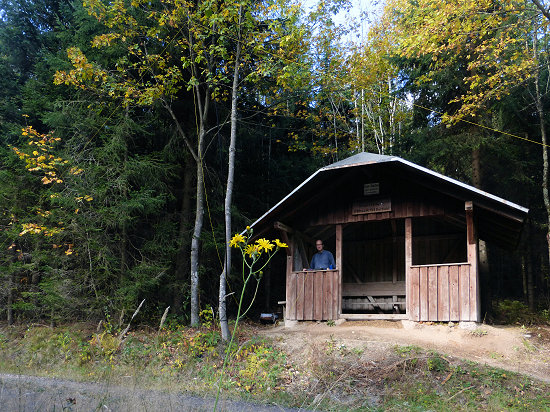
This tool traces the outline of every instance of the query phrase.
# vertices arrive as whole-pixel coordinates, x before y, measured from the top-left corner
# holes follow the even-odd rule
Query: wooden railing
[[[383,282],[352,283],[343,283],[343,296],[355,297],[368,296],[405,296],[406,292],[406,286],[405,281],[398,281],[396,282],[387,281]]]
[[[341,278],[339,270],[323,270],[292,272],[287,274],[286,299],[286,319],[293,320],[334,320],[338,319],[341,309]]]
[[[457,263],[455,264],[423,265],[414,265],[410,267],[409,275],[407,281],[408,314],[410,319],[416,321],[477,321],[477,281],[475,271],[471,271],[471,265],[467,263]]]

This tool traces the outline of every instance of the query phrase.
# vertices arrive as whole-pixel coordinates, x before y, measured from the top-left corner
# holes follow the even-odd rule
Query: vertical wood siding
[[[416,321],[477,321],[478,304],[477,293],[477,283],[475,273],[471,273],[471,265],[466,263],[458,264],[430,265],[414,266],[410,267],[408,282],[409,319]]]
[[[456,204],[448,205],[441,204],[440,199],[410,199],[404,200],[394,196],[392,199],[392,210],[388,212],[383,212],[353,215],[352,211],[353,207],[353,202],[349,202],[341,203],[341,199],[335,198],[331,201],[325,202],[314,210],[308,209],[307,219],[303,222],[307,226],[313,226],[339,224],[374,221],[392,219],[398,219],[410,217],[433,216],[442,216],[446,214],[457,212]]]
[[[326,271],[318,271],[292,272],[287,275],[287,319],[292,320],[337,320],[340,312],[341,290],[340,292],[341,278],[339,270],[330,270]]]

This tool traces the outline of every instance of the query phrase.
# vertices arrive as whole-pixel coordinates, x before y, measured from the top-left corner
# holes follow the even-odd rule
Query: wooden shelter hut
[[[480,321],[480,288],[478,270],[478,238],[512,250],[517,244],[528,209],[395,156],[380,155],[363,152],[318,170],[255,222],[251,225],[256,237],[275,235],[289,244],[286,259],[286,320],[384,319],[409,319],[415,321]],[[326,248],[335,254],[336,270],[308,270],[316,239],[323,239]]]

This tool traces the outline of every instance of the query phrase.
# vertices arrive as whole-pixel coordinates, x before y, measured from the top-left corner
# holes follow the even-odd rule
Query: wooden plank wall
[[[448,213],[452,214],[457,212],[457,208],[441,205],[434,201],[430,201],[426,199],[419,199],[405,200],[397,198],[392,198],[392,210],[388,212],[383,212],[352,215],[353,202],[347,202],[342,204],[336,200],[332,203],[324,205],[313,211],[308,211],[309,215],[307,221],[303,222],[307,226],[313,226],[362,222],[404,218],[411,217],[436,216],[442,216]]]
[[[405,281],[404,242],[400,239],[396,241],[390,237],[385,239],[347,242],[345,244],[345,259],[344,264],[346,271],[343,278],[345,282],[374,282],[393,281],[395,276],[395,281]]]
[[[472,274],[470,263],[461,263],[458,264],[410,266],[408,282],[408,309],[409,319],[416,321],[478,321],[477,278]]]
[[[338,270],[329,270],[325,271],[317,271],[293,272],[287,273],[287,299],[286,304],[287,308],[286,315],[288,320],[336,320],[339,318],[341,297],[341,277]]]
[[[465,234],[452,234],[444,236],[429,236],[417,237],[412,239],[413,245],[413,261],[415,265],[436,264],[447,264],[467,261],[466,250],[466,243]]]

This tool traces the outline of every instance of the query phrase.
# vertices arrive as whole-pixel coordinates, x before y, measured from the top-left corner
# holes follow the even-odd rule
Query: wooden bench
[[[380,311],[384,310],[387,311],[394,310],[398,313],[406,308],[406,301],[399,301],[398,298],[406,296],[406,286],[405,281],[398,281],[396,282],[378,282],[356,283],[344,283],[342,293],[343,298],[363,298],[367,300],[363,303],[358,303],[364,306],[371,307]],[[391,302],[385,301],[380,301],[380,298],[391,298]]]

